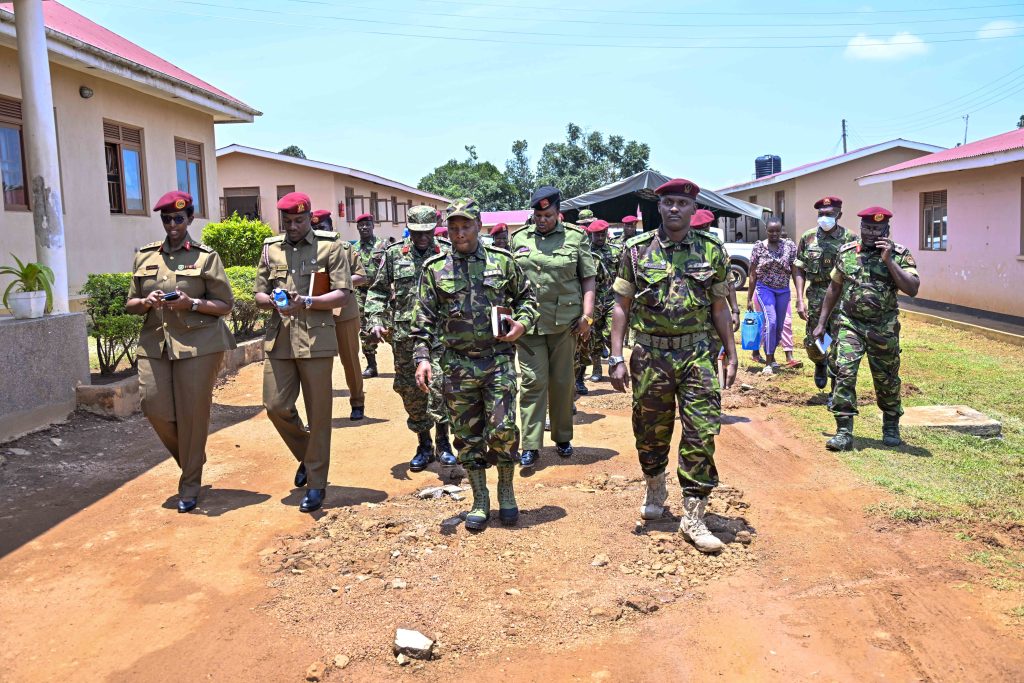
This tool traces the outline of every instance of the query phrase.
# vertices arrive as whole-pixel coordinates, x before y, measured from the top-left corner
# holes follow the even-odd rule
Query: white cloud
[[[875,60],[896,60],[928,53],[928,47],[922,39],[909,32],[900,32],[887,39],[870,37],[865,34],[861,34],[849,41],[844,54],[850,59]]]
[[[1019,33],[1022,27],[1021,23],[1015,21],[1003,19],[992,21],[984,25],[977,33],[977,38],[1002,38],[1015,36]]]

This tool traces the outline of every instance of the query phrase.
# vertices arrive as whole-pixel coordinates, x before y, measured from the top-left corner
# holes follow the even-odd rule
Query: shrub
[[[263,241],[274,234],[269,226],[257,219],[247,219],[239,216],[237,212],[223,221],[206,224],[202,234],[202,242],[218,252],[226,268],[234,266],[256,266],[261,255]]]
[[[106,274],[90,274],[80,293],[88,297],[85,306],[90,319],[90,336],[94,337],[101,375],[112,375],[122,360],[127,359],[133,369],[137,366],[136,348],[144,320],[142,316],[129,314],[124,310],[131,283],[131,275],[127,273],[110,273]]]
[[[254,297],[254,291],[258,269],[254,266],[234,266],[226,268],[226,273],[231,286],[234,302],[230,318],[233,333],[238,338],[245,338],[253,335],[258,328],[262,327],[270,316],[270,312],[261,310],[257,308]]]

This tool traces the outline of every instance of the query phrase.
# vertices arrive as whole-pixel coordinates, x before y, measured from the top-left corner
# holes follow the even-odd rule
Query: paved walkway
[[[926,314],[1019,336],[1024,336],[1024,317],[1020,317],[988,312],[947,304],[915,301],[907,297],[900,297],[899,304],[902,310]]]

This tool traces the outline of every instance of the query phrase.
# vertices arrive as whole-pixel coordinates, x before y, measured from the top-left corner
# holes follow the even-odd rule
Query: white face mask
[[[836,218],[829,216],[819,216],[817,219],[817,223],[820,228],[826,231],[831,231],[836,225]]]

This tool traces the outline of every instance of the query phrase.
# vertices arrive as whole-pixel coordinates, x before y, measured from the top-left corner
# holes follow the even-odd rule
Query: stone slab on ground
[[[900,421],[901,426],[933,428],[945,428],[977,436],[988,437],[1000,436],[1001,430],[1001,423],[966,405],[940,405],[936,406],[921,406],[906,408],[903,416]]]

